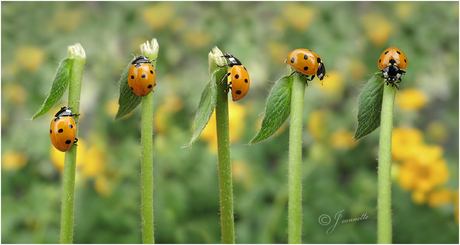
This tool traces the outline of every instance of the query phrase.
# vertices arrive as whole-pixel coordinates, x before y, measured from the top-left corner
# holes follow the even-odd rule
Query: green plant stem
[[[63,184],[61,218],[60,242],[63,244],[69,244],[73,243],[74,200],[75,198],[75,178],[76,162],[77,148],[74,144],[65,154],[65,163],[63,173]],[[69,47],[69,55],[73,60],[70,77],[69,88],[68,106],[72,107],[72,112],[79,115],[80,101],[81,87],[83,72],[86,60],[83,49],[78,43],[77,45]],[[76,137],[78,137],[78,126],[79,116],[73,116],[76,123]],[[75,51],[75,48],[81,49],[79,51]],[[81,52],[77,54],[74,52]]]
[[[288,195],[288,242],[291,244],[301,244],[302,198],[301,174],[302,164],[302,132],[303,110],[305,86],[306,84],[304,80],[302,80],[298,74],[294,74],[293,79],[291,103],[289,140],[289,160],[288,183],[289,188]]]
[[[377,242],[387,244],[392,242],[391,205],[391,144],[392,138],[393,116],[394,101],[396,92],[396,88],[385,84],[384,87],[381,116],[378,164],[378,200],[377,209],[378,213],[377,218]]]
[[[234,234],[234,224],[233,203],[232,174],[230,154],[230,148],[228,112],[228,95],[224,90],[226,83],[218,87],[217,100],[215,111],[216,113],[216,120],[218,152],[218,168],[219,176],[220,198],[221,225],[222,233],[222,243],[227,244],[235,243]]]
[[[142,219],[141,223],[142,229],[142,242],[145,244],[150,244],[154,243],[154,227],[153,204],[153,138],[152,140],[153,132],[153,97],[154,93],[151,92],[142,99],[141,142],[141,215]]]

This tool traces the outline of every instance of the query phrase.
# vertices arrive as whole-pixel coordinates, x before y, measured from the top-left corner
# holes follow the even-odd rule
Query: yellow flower
[[[399,18],[403,20],[407,19],[411,14],[412,12],[412,3],[404,2],[396,2],[396,13]]]
[[[312,9],[303,4],[296,3],[292,2],[291,2],[287,4],[286,4],[283,10],[283,15],[287,20],[298,32],[302,32],[306,30],[309,26],[312,20],[314,20],[315,15],[315,11]]]
[[[344,129],[340,129],[336,131],[330,136],[330,144],[334,147],[338,149],[347,149],[354,148],[358,143],[358,141],[354,141],[353,139],[354,133],[350,131]]]
[[[211,41],[212,37],[209,33],[207,33],[200,31],[195,31],[189,30],[184,34],[184,38],[186,42],[190,47],[195,48],[200,48],[206,45]]]
[[[322,86],[318,83],[314,83],[315,85],[320,87],[320,89],[324,91],[328,99],[329,100],[334,102],[341,101],[343,96],[344,86],[344,77],[341,72],[334,71],[330,71],[332,72],[328,72],[327,76],[322,82]]]
[[[243,162],[239,161],[233,161],[232,164],[232,178],[235,183],[243,182],[246,189],[250,188],[252,185],[252,179],[251,172],[247,164]]]
[[[367,75],[367,67],[361,60],[357,59],[352,59],[350,63],[349,61],[349,69],[352,80],[352,81],[356,83],[361,82],[361,80],[366,73]]]
[[[391,23],[383,16],[379,14],[372,13],[364,15],[361,19],[366,34],[368,37],[376,46],[381,47],[386,43],[393,29]]]
[[[434,187],[444,184],[447,180],[449,175],[446,163],[444,159],[438,159],[434,161],[428,162],[424,161],[420,162],[416,158],[412,158],[402,162],[399,173],[399,182],[401,186],[405,189],[410,190],[415,190],[425,192],[431,191]]]
[[[442,188],[442,189],[434,191],[428,194],[428,205],[432,207],[436,207],[441,205],[448,204],[452,201],[452,193],[449,189],[445,188]]]
[[[22,85],[21,85],[17,83],[7,83],[2,89],[3,98],[16,105],[20,105],[23,104],[27,96],[27,92]]]
[[[95,176],[103,174],[105,170],[106,160],[106,154],[105,150],[101,147],[97,145],[95,145],[90,148],[87,151],[82,160],[82,167],[81,169],[83,174],[89,177],[95,177]]]
[[[246,108],[243,106],[236,103],[229,103],[229,124],[230,144],[239,141],[242,136],[244,132],[245,126]],[[216,122],[215,111],[214,111],[207,125],[201,134],[201,138],[208,141],[210,147],[212,151],[217,152],[217,143],[216,126]]]
[[[282,66],[282,62],[286,59],[286,57],[289,52],[288,45],[285,44],[285,43],[274,41],[270,41],[268,44],[268,51],[273,61],[281,61],[279,62]]]
[[[415,203],[420,205],[426,203],[427,199],[427,193],[422,191],[413,191],[412,194],[412,201]]]
[[[62,172],[64,168],[65,160],[65,152],[62,152],[58,150],[53,146],[51,142],[50,143],[50,157],[52,162],[58,170],[60,172]],[[81,139],[79,139],[77,148],[77,159],[76,166],[79,167],[82,165],[83,158],[86,154],[85,141]]]
[[[15,54],[16,59],[18,64],[19,64],[27,70],[31,72],[35,72],[40,66],[41,65],[44,58],[44,54],[42,50],[35,47],[29,46],[21,46],[16,49]]]
[[[101,175],[98,175],[94,183],[94,187],[96,191],[100,195],[106,197],[111,195],[113,191],[113,185],[105,176]]]
[[[440,121],[433,121],[432,123],[431,121],[427,127],[427,134],[429,138],[436,142],[442,143],[446,141],[447,140],[449,136],[449,132],[447,127],[444,122]]]
[[[422,108],[426,105],[427,101],[425,93],[420,90],[416,89],[406,89],[399,92],[397,98],[396,96],[396,101],[403,110],[418,110]]]
[[[14,151],[8,151],[4,153],[3,152],[1,159],[1,166],[3,170],[8,170],[6,171],[13,170],[17,170],[22,168],[27,164],[28,158],[23,153]]]
[[[145,8],[142,12],[142,15],[144,19],[151,28],[155,30],[164,28],[165,25],[169,22],[172,17],[174,13],[174,10],[171,4],[166,2],[162,2],[164,3],[157,3]]]
[[[325,128],[326,116],[327,112],[324,110],[316,110],[311,113],[308,122],[308,129],[310,133],[316,141],[321,142],[323,139],[325,135],[326,130]]]
[[[394,161],[400,161],[404,160],[413,155],[414,150],[423,144],[423,137],[421,132],[417,129],[407,128],[402,127],[400,128],[394,128],[392,135],[392,156]]]

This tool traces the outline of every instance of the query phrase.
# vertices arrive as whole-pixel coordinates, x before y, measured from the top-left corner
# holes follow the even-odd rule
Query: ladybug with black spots
[[[322,82],[326,74],[326,70],[321,58],[321,57],[314,52],[310,50],[306,49],[295,49],[288,54],[285,63],[290,65],[295,71],[291,75],[296,72],[301,74],[307,76],[307,80],[306,81],[307,83],[315,78],[315,74]],[[310,76],[312,78],[308,78]]]
[[[405,54],[399,49],[395,47],[390,47],[383,51],[379,58],[378,63],[379,68],[383,73],[381,77],[386,79],[387,85],[392,84],[390,85],[395,86],[399,89],[398,85],[401,81],[401,76],[406,73],[403,69],[406,69],[408,65],[408,60]]]
[[[250,81],[249,74],[247,70],[237,58],[230,54],[225,54],[224,56],[230,63],[223,66],[218,66],[221,67],[229,66],[229,71],[224,77],[219,85],[225,82],[229,76],[231,80],[227,86],[226,93],[231,87],[232,91],[232,97],[233,101],[237,101],[243,98],[247,94],[250,85]]]
[[[70,149],[72,145],[76,144],[78,140],[76,137],[76,124],[73,116],[77,116],[81,114],[75,114],[71,112],[71,107],[64,106],[55,114],[55,118],[51,121],[50,130],[50,138],[52,143],[56,149],[62,152],[66,152]]]
[[[141,97],[148,95],[153,89],[156,84],[156,75],[155,70],[151,63],[154,60],[150,61],[146,56],[139,56],[133,60],[129,69],[128,74],[128,84],[132,92]]]

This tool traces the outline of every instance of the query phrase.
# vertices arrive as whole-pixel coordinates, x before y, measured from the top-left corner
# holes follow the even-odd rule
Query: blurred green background
[[[287,171],[288,129],[287,125],[274,137],[253,146],[246,145],[257,131],[263,116],[264,103],[274,82],[287,73],[284,60],[288,52],[296,48],[309,48],[321,56],[329,76],[321,83],[315,78],[305,91],[303,147],[303,243],[374,243],[376,239],[376,203],[378,131],[354,143],[352,137],[356,127],[357,99],[361,89],[377,68],[377,59],[384,49],[393,45],[404,51],[410,62],[396,96],[393,143],[393,230],[395,243],[458,243],[459,57],[459,2],[1,2],[1,132],[2,136],[1,153],[1,243],[59,243],[62,155],[53,149],[47,131],[54,114],[67,100],[67,92],[53,110],[35,120],[30,120],[45,99],[59,62],[67,56],[67,47],[80,42],[87,54],[82,88],[75,209],[74,243],[140,243],[140,108],[121,120],[113,121],[118,105],[118,80],[133,54],[140,54],[139,45],[155,37],[160,45],[155,92],[154,179],[155,237],[156,243],[220,243],[219,203],[215,133],[211,123],[191,149],[182,147],[188,143],[201,92],[209,80],[207,55],[214,46],[237,57],[250,72],[251,87],[247,96],[238,102],[229,102],[234,186],[235,231],[237,243],[287,243]],[[334,216],[342,210],[342,217],[333,232],[325,233],[335,222]],[[364,215],[369,217],[364,220],[346,223],[341,221]],[[321,225],[318,220],[325,222],[323,214],[331,216],[329,225]]]

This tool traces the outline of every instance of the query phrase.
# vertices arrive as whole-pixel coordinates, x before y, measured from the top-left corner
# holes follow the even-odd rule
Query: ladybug
[[[401,76],[406,72],[402,69],[406,69],[408,65],[408,60],[405,54],[399,49],[395,47],[390,47],[385,50],[380,56],[378,62],[378,67],[383,73],[381,77],[386,79],[387,85],[391,84],[399,89],[398,85],[401,81]]]
[[[247,70],[237,58],[230,54],[226,54],[222,57],[226,58],[231,62],[223,66],[217,66],[222,67],[228,66],[230,71],[224,77],[219,85],[225,82],[230,75],[231,80],[227,87],[226,92],[231,88],[232,90],[232,97],[233,101],[237,101],[243,98],[247,94],[250,85],[250,81],[249,74]]]
[[[75,114],[70,111],[71,107],[64,106],[55,114],[55,118],[51,121],[50,130],[50,137],[51,141],[55,148],[60,151],[65,152],[69,150],[73,144],[77,145],[76,144],[78,140],[75,136],[76,136],[76,124],[72,116],[77,116],[81,114]]]
[[[137,95],[141,97],[148,95],[153,89],[156,84],[156,76],[154,67],[151,65],[151,61],[145,56],[139,56],[133,60],[129,69],[128,76],[128,84],[131,90]]]
[[[288,54],[285,63],[290,65],[295,71],[291,75],[296,72],[297,72],[308,77],[306,81],[308,86],[308,82],[314,79],[315,75],[322,81],[326,73],[326,70],[321,58],[321,57],[314,52],[310,50],[306,49],[295,49]],[[313,76],[309,79],[308,76]]]

